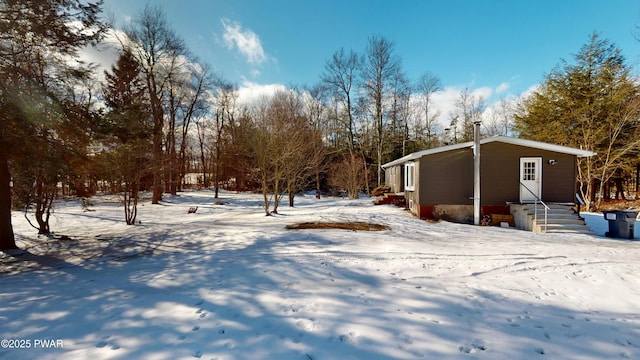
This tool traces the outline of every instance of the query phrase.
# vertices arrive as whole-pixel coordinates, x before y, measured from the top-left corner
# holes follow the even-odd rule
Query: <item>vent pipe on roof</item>
[[[475,121],[474,124],[474,185],[474,225],[480,225],[481,202],[480,201],[480,129],[481,121]]]

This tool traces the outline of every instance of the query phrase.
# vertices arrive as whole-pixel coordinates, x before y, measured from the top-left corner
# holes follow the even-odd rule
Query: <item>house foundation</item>
[[[421,219],[438,220],[452,221],[452,222],[473,224],[474,218],[474,205],[419,205],[414,209],[414,213]],[[485,206],[481,206],[481,216],[487,215],[496,214],[506,215],[510,214],[509,206],[504,206],[489,205]]]

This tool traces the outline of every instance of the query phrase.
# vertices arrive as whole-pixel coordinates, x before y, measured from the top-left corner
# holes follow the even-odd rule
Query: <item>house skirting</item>
[[[439,220],[443,220],[464,223],[473,223],[474,218],[473,209],[473,205],[416,205],[414,208],[414,212],[420,219]],[[481,216],[494,214],[510,215],[510,209],[508,205],[481,205]]]

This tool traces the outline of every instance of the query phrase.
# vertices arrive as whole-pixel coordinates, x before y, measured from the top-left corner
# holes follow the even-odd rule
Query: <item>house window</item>
[[[522,173],[523,177],[522,180],[525,181],[535,181],[536,179],[536,162],[529,162],[527,161],[523,163],[523,169]]]
[[[405,190],[414,191],[415,189],[415,163],[411,162],[412,163],[406,163],[405,166],[405,173],[404,184]]]

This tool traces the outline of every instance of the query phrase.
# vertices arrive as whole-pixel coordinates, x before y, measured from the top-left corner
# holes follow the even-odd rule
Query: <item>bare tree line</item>
[[[85,46],[98,43],[108,31],[109,25],[100,18],[101,4],[70,0],[55,2],[43,0],[35,4],[23,1],[3,2],[3,33],[1,50],[5,60],[1,69],[5,81],[1,90],[3,123],[1,128],[0,171],[5,196],[2,234],[9,247],[14,246],[9,214],[11,207],[34,213],[36,227],[40,233],[50,234],[49,218],[54,198],[61,195],[88,197],[101,190],[121,194],[126,224],[136,224],[139,193],[149,190],[153,204],[161,203],[164,194],[177,195],[185,186],[187,177],[198,173],[198,186],[214,188],[216,198],[221,188],[236,190],[259,190],[264,194],[266,214],[277,213],[280,201],[285,194],[291,207],[296,193],[312,189],[318,197],[325,191],[343,192],[354,198],[383,183],[382,163],[420,148],[439,145],[438,112],[432,105],[432,97],[441,87],[439,78],[426,72],[419,82],[411,82],[402,69],[402,62],[393,42],[380,35],[372,36],[362,54],[338,50],[329,58],[317,84],[278,92],[254,104],[239,104],[238,88],[215,73],[192,54],[181,37],[174,31],[160,8],[148,5],[119,32],[120,57],[99,82],[95,66],[79,62],[79,51]],[[24,112],[23,103],[41,103],[40,112]],[[80,20],[87,30],[71,28],[72,20]],[[29,139],[19,151],[7,152],[25,139]],[[20,160],[32,157],[37,166],[30,166]],[[34,26],[48,23],[55,32]],[[17,13],[25,16],[23,21],[15,21]],[[26,32],[32,43],[24,42]]]
[[[356,198],[385,182],[381,164],[412,152],[472,139],[472,122],[483,119],[483,136],[514,134],[532,138],[542,134],[558,143],[582,147],[598,147],[604,155],[580,167],[584,198],[606,198],[607,183],[632,176],[640,144],[630,135],[637,127],[637,87],[627,80],[628,69],[620,64],[618,53],[610,49],[612,62],[589,60],[606,71],[599,74],[601,83],[583,81],[594,89],[608,80],[607,74],[621,74],[610,83],[625,85],[610,95],[622,100],[608,107],[600,106],[572,121],[582,124],[581,142],[570,142],[578,138],[561,122],[578,113],[569,108],[564,117],[554,117],[538,109],[550,109],[543,100],[544,90],[560,88],[551,76],[539,92],[517,101],[504,99],[488,107],[484,98],[467,87],[460,92],[451,111],[445,114],[433,104],[443,87],[439,78],[426,69],[418,79],[408,78],[394,43],[380,34],[371,36],[362,52],[340,48],[327,58],[317,84],[280,90],[252,103],[240,103],[238,86],[223,78],[194,56],[171,27],[161,9],[148,5],[121,31],[119,60],[105,72],[105,81],[99,82],[95,66],[77,61],[80,49],[100,41],[110,26],[100,18],[100,3],[83,4],[80,0],[1,2],[0,41],[0,73],[4,80],[0,85],[0,241],[2,249],[15,247],[11,223],[11,208],[23,210],[35,219],[34,227],[42,234],[50,234],[49,218],[55,197],[62,195],[88,197],[102,190],[121,195],[126,224],[136,224],[138,197],[147,190],[154,205],[161,202],[165,194],[177,195],[187,184],[187,178],[198,178],[196,186],[212,189],[217,198],[221,189],[259,192],[263,195],[265,215],[276,214],[285,195],[291,207],[300,192],[313,190],[317,198],[325,191]],[[567,73],[583,75],[581,67],[566,67]],[[564,89],[571,105],[584,99],[571,100],[572,89]],[[592,99],[608,103],[593,91]],[[50,24],[48,31],[33,24]],[[77,22],[87,29],[75,29]],[[609,124],[608,131],[597,124]],[[553,72],[561,80],[563,72]],[[549,119],[559,122],[550,127]]]

